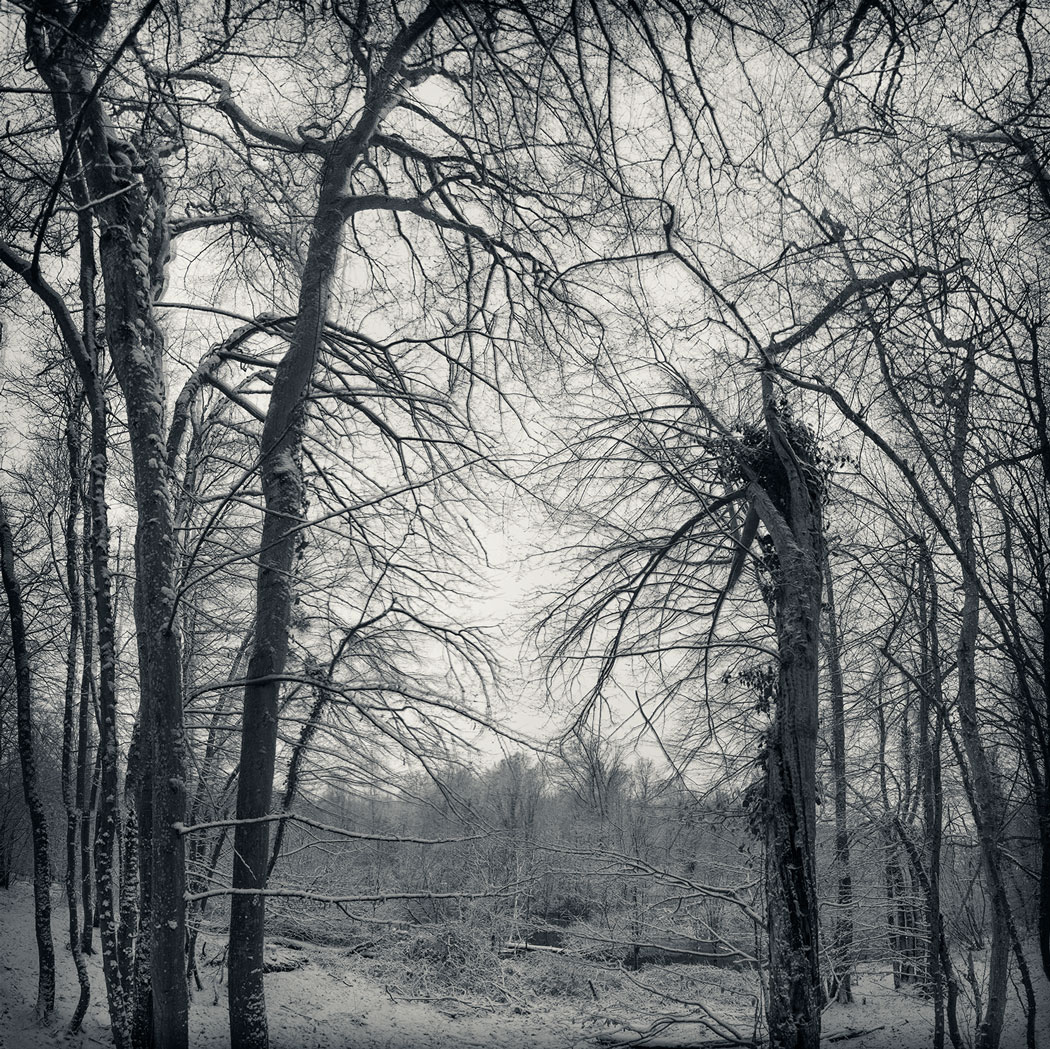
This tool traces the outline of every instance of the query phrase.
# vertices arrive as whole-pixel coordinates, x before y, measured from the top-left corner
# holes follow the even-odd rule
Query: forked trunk
[[[357,124],[332,147],[324,162],[318,202],[300,288],[298,311],[291,343],[277,369],[261,438],[261,478],[265,506],[256,585],[256,627],[244,696],[236,817],[229,953],[230,1042],[239,1049],[265,1049],[269,1042],[263,979],[263,953],[265,930],[265,896],[256,890],[265,888],[270,854],[269,824],[259,818],[271,813],[278,724],[278,695],[287,657],[292,606],[292,573],[303,510],[302,440],[305,417],[305,399],[317,365],[346,219],[355,209],[354,198],[347,194],[348,175],[366,149],[400,88],[400,76],[406,55],[437,21],[443,4],[434,0],[400,30],[371,79]]]

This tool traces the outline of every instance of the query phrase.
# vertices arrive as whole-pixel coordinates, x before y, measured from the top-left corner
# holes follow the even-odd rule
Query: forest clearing
[[[1050,342],[1050,3],[1003,0],[0,0],[0,1040],[9,1045],[96,1044],[132,1049],[498,1045],[671,1049],[1050,1049]]]
[[[277,1049],[439,1049],[452,1045],[473,1049],[497,1045],[509,1049],[577,1049],[621,1045],[686,1047],[711,1041],[710,1031],[701,1023],[669,1017],[688,1015],[680,999],[700,993],[708,1000],[725,1000],[724,973],[716,970],[698,977],[694,966],[672,966],[645,970],[636,981],[616,969],[570,958],[492,958],[469,967],[426,966],[390,947],[370,958],[358,952],[278,937],[268,960],[267,995],[274,1018],[270,1043]],[[858,982],[856,1007],[831,1004],[824,1014],[825,1041],[854,1049],[926,1049],[932,1041],[932,1007],[917,992],[894,992],[890,975],[871,972]],[[0,942],[10,945],[0,966],[5,991],[0,1010],[0,1048],[44,1049],[56,1043],[56,1031],[40,1028],[33,1016],[36,972],[32,949],[32,897],[27,884],[17,884],[0,912]],[[212,1049],[229,1044],[219,967],[205,964],[206,983],[193,997],[189,1012],[190,1044]],[[62,1042],[73,1045],[109,1045],[105,1003],[96,1002],[87,1014],[81,1034]],[[1005,1049],[1024,1046],[1024,1018],[1016,1005],[1010,1011],[1001,1044]],[[59,967],[57,1002],[70,1008],[78,996],[74,969],[68,964]],[[92,980],[101,979],[96,957],[92,961]],[[62,933],[56,916],[56,942]]]

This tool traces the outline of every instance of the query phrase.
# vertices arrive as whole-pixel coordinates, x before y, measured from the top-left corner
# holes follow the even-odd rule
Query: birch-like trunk
[[[84,500],[79,573],[80,588],[83,592],[83,611],[81,619],[81,649],[82,657],[77,716],[76,782],[75,806],[79,817],[80,892],[83,917],[80,948],[84,954],[93,954],[94,890],[92,836],[94,807],[91,803],[92,764],[89,760],[93,716],[92,703],[94,688],[95,626],[98,615],[110,605],[108,594],[96,600],[92,583],[92,567],[95,559],[103,559],[108,566],[108,528],[103,534],[104,544],[96,550],[94,530],[99,521],[107,521],[107,508],[104,503],[107,456],[106,414],[103,387],[97,371],[97,330],[96,265],[94,229],[90,211],[81,205],[88,197],[81,171],[77,167],[72,181],[78,206],[78,233],[80,320],[81,346],[66,346],[76,366],[89,412],[90,428],[88,474]],[[106,623],[106,635],[112,640],[115,625]],[[97,499],[103,499],[101,506],[95,506]]]
[[[93,843],[94,807],[91,803],[94,760],[91,756],[92,726],[94,722],[92,701],[97,689],[95,674],[95,600],[92,582],[92,552],[94,544],[92,539],[91,482],[89,477],[88,493],[83,512],[83,528],[80,572],[83,583],[83,608],[81,638],[81,665],[77,717],[76,788],[75,804],[79,815],[80,896],[82,915],[81,948],[84,954],[94,954],[93,934],[95,909]]]
[[[187,1044],[188,1002],[183,961],[185,942],[185,868],[183,839],[177,828],[186,818],[180,644],[175,618],[173,502],[165,452],[163,340],[152,305],[161,290],[167,257],[166,205],[157,157],[146,142],[132,141],[112,127],[97,89],[96,55],[111,14],[108,3],[91,2],[80,5],[53,3],[42,18],[34,12],[26,18],[29,56],[47,85],[67,148],[79,151],[79,166],[98,228],[98,252],[105,296],[105,325],[107,344],[126,405],[137,509],[136,570],[144,600],[137,604],[137,631],[144,639],[148,660],[139,670],[143,693],[140,717],[152,726],[153,813],[154,823],[150,869],[153,908],[151,932],[155,1046],[185,1049]],[[114,813],[100,816],[96,842],[102,846],[105,877],[97,880],[103,940],[109,938],[114,972],[106,959],[107,980],[116,982],[114,1030],[118,1043],[126,1029],[126,1001],[117,961],[113,909],[112,847],[117,830]],[[115,704],[103,709],[103,803],[115,806],[118,797]],[[111,653],[102,653],[103,673]]]

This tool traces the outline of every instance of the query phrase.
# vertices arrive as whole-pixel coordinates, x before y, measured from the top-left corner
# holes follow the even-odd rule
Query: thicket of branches
[[[33,870],[40,969],[37,1016],[48,1023],[55,1006],[49,878],[64,871],[71,955],[82,987],[73,1031],[93,994],[84,955],[100,949],[114,1044],[184,1046],[201,951],[228,937],[230,1039],[239,1047],[269,1044],[263,975],[267,927],[317,934],[316,909],[339,907],[351,941],[366,929],[453,922],[491,932],[491,945],[552,929],[590,963],[636,965],[658,950],[735,966],[754,1030],[707,1015],[714,1037],[816,1049],[826,1001],[849,1002],[860,966],[884,965],[931,1000],[934,1044],[999,1049],[1015,979],[1028,1045],[1036,1046],[1038,987],[1050,979],[1050,441],[1046,391],[1047,11],[1033,4],[569,2],[191,3],[40,0],[3,10],[0,279],[5,427],[0,533],[4,589],[0,702],[0,883]],[[520,537],[524,520],[550,583],[495,625],[477,614],[496,531]],[[484,771],[492,739],[519,746],[504,705],[541,690],[540,661],[555,725],[540,763],[518,752]],[[626,758],[628,741],[649,749],[651,763]]]

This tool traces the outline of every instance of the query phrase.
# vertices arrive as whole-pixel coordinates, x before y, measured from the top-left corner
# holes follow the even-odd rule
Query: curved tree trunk
[[[256,590],[256,628],[245,688],[234,842],[233,895],[230,920],[229,985],[231,1044],[262,1049],[269,1044],[263,978],[265,911],[264,896],[243,891],[265,887],[269,854],[269,826],[264,822],[247,822],[269,814],[272,798],[278,722],[278,693],[287,658],[292,602],[291,578],[303,498],[301,451],[304,396],[316,363],[342,236],[342,218],[338,202],[346,172],[327,166],[304,275],[295,338],[277,371],[262,437],[262,479],[265,507]]]
[[[0,573],[8,604],[9,622],[16,675],[17,731],[24,794],[31,821],[34,876],[34,910],[38,960],[38,986],[35,1015],[42,1024],[49,1023],[54,1008],[55,990],[55,960],[51,929],[50,885],[51,873],[46,809],[39,792],[32,724],[31,699],[32,684],[20,584],[15,570],[13,538],[5,504],[0,497]]]
[[[346,220],[355,207],[345,188],[349,172],[367,148],[398,89],[402,65],[408,52],[436,23],[443,4],[433,0],[396,37],[370,83],[357,124],[335,144],[324,162],[318,202],[301,283],[298,313],[291,343],[277,369],[261,439],[261,477],[265,505],[256,588],[256,627],[244,696],[236,817],[229,955],[230,1042],[241,1049],[265,1049],[269,1042],[263,979],[265,896],[255,891],[265,887],[269,860],[269,824],[259,818],[270,814],[275,766],[280,681],[286,665],[292,605],[292,571],[303,512],[304,491],[301,458],[306,396],[317,364]]]

